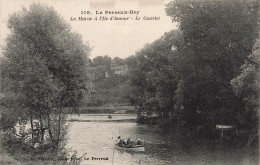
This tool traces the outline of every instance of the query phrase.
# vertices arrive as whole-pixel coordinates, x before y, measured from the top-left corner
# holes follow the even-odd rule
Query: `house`
[[[115,74],[122,75],[126,75],[128,72],[128,66],[126,65],[119,66],[114,64],[111,65],[111,70],[114,71]]]

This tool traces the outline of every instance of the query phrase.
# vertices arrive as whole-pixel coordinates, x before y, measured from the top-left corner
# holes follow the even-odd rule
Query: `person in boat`
[[[121,147],[130,147],[130,142],[131,142],[129,138],[126,140],[120,140],[119,145]]]
[[[130,147],[130,142],[131,142],[130,138],[128,138],[126,143],[127,147]]]
[[[130,148],[134,146],[134,142],[129,138],[128,138],[126,143],[126,147],[130,147]]]
[[[123,141],[119,135],[116,141],[116,144],[120,147],[122,147],[122,143]]]
[[[117,145],[120,141],[121,137],[119,135],[118,138],[116,139],[116,143]]]
[[[134,141],[132,139],[130,142],[130,147],[133,147],[134,145]]]
[[[118,145],[120,146],[118,147],[121,147],[123,146],[123,140],[121,138]]]
[[[142,145],[140,138],[137,140],[137,145]]]

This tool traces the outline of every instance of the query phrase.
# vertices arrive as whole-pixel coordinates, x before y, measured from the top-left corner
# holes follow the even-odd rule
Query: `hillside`
[[[124,105],[128,105],[127,101],[123,97],[123,90],[129,78],[128,73],[128,66],[124,61],[124,60],[117,57],[112,60],[111,59],[111,58],[107,56],[101,57],[103,56],[99,56],[95,58],[94,57],[93,62],[90,59],[90,69],[89,73],[91,82],[90,81],[89,90],[89,96],[87,100],[87,106],[99,106],[106,105],[110,106]]]

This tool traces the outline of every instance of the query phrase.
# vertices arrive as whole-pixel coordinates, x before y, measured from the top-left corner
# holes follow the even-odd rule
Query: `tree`
[[[121,66],[125,64],[124,60],[118,57],[116,57],[111,61],[115,64]]]
[[[243,109],[240,98],[235,95],[229,82],[239,74],[241,66],[248,57],[252,50],[258,32],[257,25],[257,14],[259,6],[258,1],[212,1],[200,0],[198,1],[173,1],[168,4],[166,9],[167,15],[171,17],[173,21],[178,22],[183,35],[183,44],[179,46],[177,44],[177,49],[182,57],[180,59],[181,65],[179,65],[179,78],[181,82],[177,91],[176,98],[177,107],[183,107],[181,111],[182,119],[190,126],[202,125],[214,127],[216,123],[229,124],[237,124],[236,115],[239,109]]]
[[[259,102],[258,97],[259,99],[259,66],[260,46],[260,42],[259,37],[258,39],[254,46],[253,53],[249,55],[249,60],[246,60],[244,64],[241,67],[241,73],[236,77],[231,80],[231,84],[236,95],[242,98],[245,105],[243,110],[238,113],[237,117],[240,125],[241,125],[248,128],[254,128],[255,133],[257,133],[257,128],[258,124],[257,123],[258,120],[257,115],[258,117]]]
[[[89,57],[87,60],[90,67],[91,65],[92,67],[92,61]]]
[[[161,38],[150,44],[148,44],[133,57],[129,58],[125,60],[130,68],[130,83],[126,90],[128,91],[127,96],[131,103],[137,107],[140,115],[143,111],[147,114],[157,114],[160,119],[164,122],[168,120],[169,116],[174,114],[174,93],[177,88],[178,79],[177,78],[177,67],[174,63],[177,53],[177,51],[173,51],[174,44],[177,44],[180,36],[180,31],[176,30],[173,30],[161,37]]]
[[[65,109],[77,111],[81,101],[84,97],[86,89],[87,75],[87,56],[89,55],[90,49],[88,45],[84,44],[80,36],[72,32],[70,27],[52,8],[38,4],[32,4],[29,9],[24,8],[19,12],[11,15],[8,21],[8,26],[12,33],[7,38],[7,43],[4,52],[5,62],[2,66],[2,87],[5,97],[5,105],[13,113],[21,112],[18,116],[24,115],[25,121],[30,117],[32,136],[32,143],[34,143],[34,134],[35,126],[32,119],[39,119],[40,126],[41,138],[40,143],[42,143],[45,130],[47,127],[52,145],[57,147],[61,138],[63,128]],[[19,106],[19,109],[14,108]]]
[[[103,62],[104,60],[103,65],[107,66],[107,68],[110,68],[111,67],[111,63],[112,63],[111,57],[108,57],[106,54],[103,58]]]
[[[98,56],[93,59],[93,66],[95,67],[104,65],[105,66],[108,68],[112,67],[111,66],[111,60],[112,62],[111,58],[106,55],[104,57],[102,56]]]
[[[94,58],[93,61],[93,66],[99,66],[103,65],[103,56],[98,56]]]

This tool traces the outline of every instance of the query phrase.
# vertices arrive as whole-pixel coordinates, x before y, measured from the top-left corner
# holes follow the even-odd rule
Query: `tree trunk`
[[[42,144],[44,139],[44,134],[45,130],[43,128],[42,124],[42,120],[41,115],[39,115],[40,123],[41,135],[41,139],[40,144]]]
[[[31,131],[32,137],[32,146],[34,146],[34,141],[33,130],[34,132],[33,127],[33,120],[31,115],[30,118],[31,129],[32,133]]]
[[[53,141],[53,137],[51,129],[51,125],[50,121],[51,123],[50,118],[50,114],[48,114],[47,118],[48,116],[48,130],[51,141],[52,144]]]
[[[60,108],[59,112],[58,116],[59,114],[58,119],[58,132],[57,136],[56,145],[58,147],[60,140],[61,124],[61,106]]]
[[[60,140],[61,125],[60,127],[61,123],[60,125],[61,120],[60,122],[61,118],[60,114],[59,112],[58,123],[58,132],[57,136],[56,145],[58,147]]]

